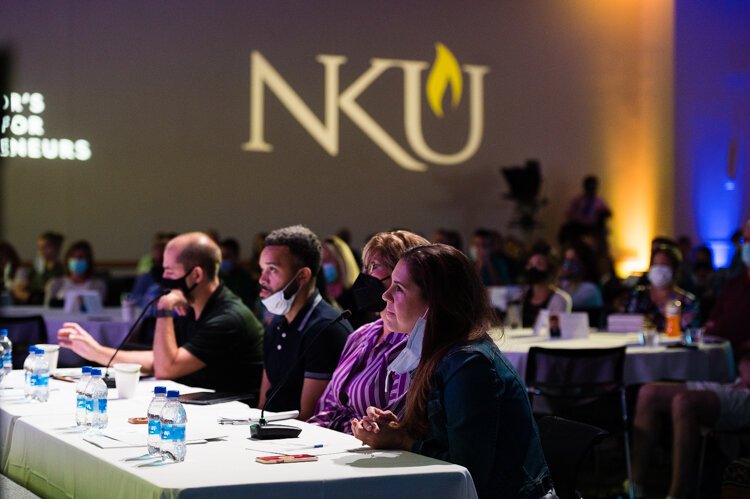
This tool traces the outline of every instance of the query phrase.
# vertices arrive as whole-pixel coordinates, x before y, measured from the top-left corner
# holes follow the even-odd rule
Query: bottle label
[[[81,396],[77,396],[77,403],[76,405],[78,409],[86,409],[86,401],[85,397]]]
[[[105,398],[99,398],[98,401],[98,412],[102,413],[106,413],[107,407],[107,399]]]
[[[32,374],[30,378],[32,386],[40,387],[47,386],[49,381],[49,375],[41,374]]]
[[[12,369],[12,352],[10,351],[5,351],[2,356],[3,362],[4,367],[11,367]]]
[[[89,398],[86,398],[85,401],[85,405],[86,411],[91,412],[93,412],[94,408],[94,403],[93,399]]]
[[[160,420],[156,419],[152,420],[149,420],[148,427],[148,434],[151,435],[160,435],[161,433],[161,425]]]
[[[185,440],[185,425],[165,424],[161,424],[161,439],[164,440],[181,441]]]

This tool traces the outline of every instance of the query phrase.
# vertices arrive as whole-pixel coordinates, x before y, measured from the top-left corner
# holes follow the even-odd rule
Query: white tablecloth
[[[121,307],[107,307],[101,313],[95,314],[67,313],[61,309],[38,306],[13,306],[0,308],[0,315],[9,316],[20,316],[39,315],[43,316],[47,329],[49,343],[58,344],[57,332],[65,322],[77,322],[85,329],[100,343],[106,346],[117,346],[127,334],[132,322],[123,320]],[[61,349],[59,354],[58,365],[62,367],[80,364],[85,360],[68,349]]]
[[[654,347],[640,346],[638,333],[591,333],[589,338],[565,340],[531,336],[531,330],[506,330],[504,336],[494,341],[523,378],[525,374],[528,351],[531,346],[578,349],[585,348],[607,348],[627,345],[624,373],[625,385],[634,385],[659,380],[705,380],[721,382],[729,382],[735,378],[735,367],[733,362],[731,345],[726,341],[700,344],[697,349],[680,348],[676,345],[671,347],[664,344]],[[675,341],[662,336],[663,343]]]
[[[3,419],[14,420],[10,442],[3,438],[3,446],[9,446],[2,468],[5,474],[43,497],[264,497],[337,498],[360,497],[381,499],[385,497],[476,498],[472,477],[465,468],[408,452],[371,450],[350,436],[297,421],[287,422],[304,428],[298,439],[259,442],[250,440],[249,426],[218,425],[217,417],[257,416],[258,411],[237,402],[203,407],[185,405],[188,415],[187,438],[198,435],[224,435],[225,440],[189,445],[185,463],[160,465],[154,460],[125,461],[145,453],[146,425],[142,426],[143,447],[102,449],[84,440],[82,434],[74,429],[74,397],[70,386],[58,387],[48,404],[26,404],[24,410],[14,409],[8,412],[3,402],[0,413],[13,412]],[[134,427],[126,422],[128,417],[144,415],[149,398],[147,390],[158,382],[140,383],[137,398],[130,400],[109,400],[109,430],[125,430]],[[307,453],[319,455],[319,461],[270,465],[256,463],[256,457],[279,453]],[[322,448],[306,448],[323,443]]]

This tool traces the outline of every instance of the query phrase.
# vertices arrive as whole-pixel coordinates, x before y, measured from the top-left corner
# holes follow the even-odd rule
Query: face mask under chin
[[[299,285],[297,278],[299,270],[286,285],[266,298],[262,299],[262,303],[269,312],[275,315],[286,315],[289,311],[299,291]]]

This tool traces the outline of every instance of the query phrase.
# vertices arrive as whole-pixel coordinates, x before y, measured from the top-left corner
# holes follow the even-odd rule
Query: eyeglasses
[[[384,269],[387,267],[377,262],[374,262],[363,266],[362,271],[364,273],[369,275],[373,274],[376,270]]]

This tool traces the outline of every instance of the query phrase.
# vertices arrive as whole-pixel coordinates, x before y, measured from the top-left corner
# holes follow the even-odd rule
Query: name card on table
[[[67,313],[74,313],[95,314],[104,312],[101,295],[95,290],[70,290],[65,293],[64,304],[64,311]]]
[[[541,310],[537,318],[534,328],[534,336],[547,336],[551,339],[575,339],[588,338],[590,330],[588,313],[582,312],[567,313],[557,312],[551,312],[548,310]]]

